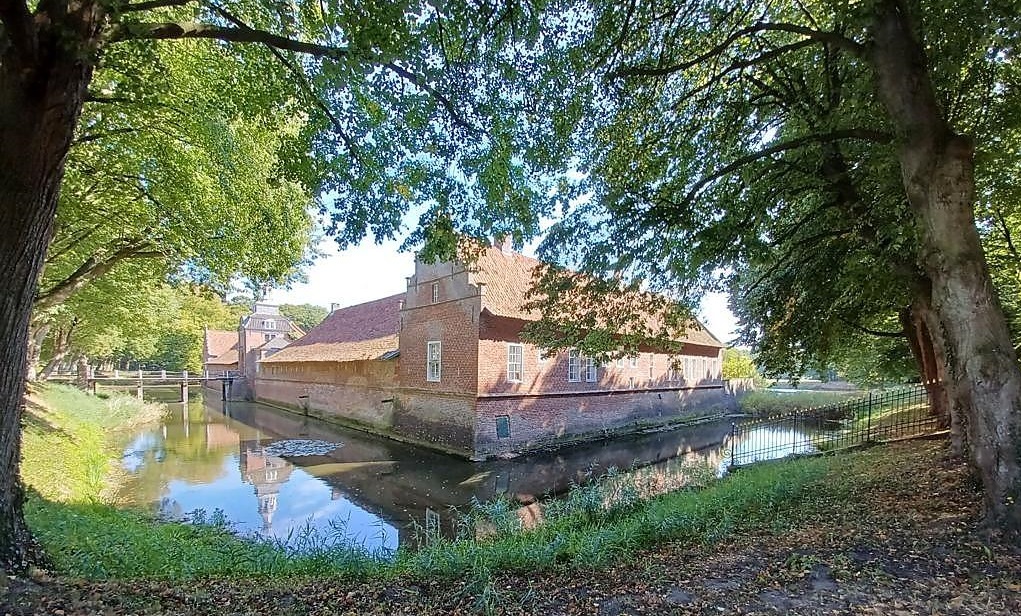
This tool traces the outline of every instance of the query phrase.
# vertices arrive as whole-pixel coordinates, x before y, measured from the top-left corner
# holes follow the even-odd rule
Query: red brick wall
[[[519,332],[526,322],[494,316],[485,312],[480,321],[479,364],[478,390],[480,394],[493,393],[591,392],[595,391],[673,387],[681,388],[720,383],[719,372],[722,362],[722,352],[719,348],[689,345],[682,350],[683,355],[675,356],[646,350],[638,355],[635,367],[629,357],[597,367],[597,381],[587,382],[587,360],[581,357],[579,381],[569,381],[568,352],[562,352],[541,362],[538,347],[520,341]],[[508,382],[507,360],[509,343],[522,343],[523,348],[523,369],[521,382]],[[689,363],[703,361],[706,367],[713,366],[714,372],[696,374],[691,370],[682,370],[686,359]],[[671,362],[675,362],[680,370],[675,374],[671,374]]]
[[[649,426],[684,418],[712,414],[731,408],[733,400],[722,385],[708,385],[703,387],[687,389],[664,389],[660,391],[625,391],[570,395],[499,396],[479,398],[477,405],[477,424],[474,448],[479,455],[491,455],[534,448],[583,437]],[[509,417],[510,436],[502,439],[497,436],[496,419],[499,415]]]
[[[298,397],[308,395],[308,407],[311,415],[357,422],[385,430],[393,428],[394,393],[397,375],[397,361],[366,360],[349,362],[296,362],[263,364],[255,383],[256,399],[303,411],[303,400]]]
[[[410,278],[405,304],[401,314],[400,347],[400,382],[402,387],[431,393],[464,394],[477,392],[477,378],[479,299],[477,288],[469,284],[467,274],[463,269],[446,264],[429,265],[416,263],[416,275]],[[428,341],[440,341],[442,351],[440,382],[427,381],[426,354]],[[439,298],[432,302],[432,283],[439,284]]]
[[[469,452],[473,449],[475,426],[474,402],[478,386],[478,328],[480,299],[477,287],[469,283],[468,275],[463,268],[446,263],[428,264],[417,262],[415,275],[410,278],[404,307],[401,312],[399,389],[396,395],[394,418],[394,431],[404,436]],[[441,374],[439,382],[428,381],[426,354],[428,341],[439,341],[441,345]],[[437,298],[433,298],[433,283],[437,284]]]

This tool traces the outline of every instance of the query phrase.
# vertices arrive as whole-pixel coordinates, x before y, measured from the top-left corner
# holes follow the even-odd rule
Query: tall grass
[[[861,397],[861,393],[811,391],[813,392],[783,393],[772,392],[767,390],[756,390],[745,395],[738,400],[739,411],[746,414],[765,417],[830,405]]]
[[[69,502],[95,501],[100,499],[106,485],[105,481],[114,461],[114,440],[137,424],[157,420],[167,411],[164,405],[146,402],[121,394],[94,396],[70,386],[48,384],[33,386],[27,398],[23,423],[21,476],[26,486],[48,499]]]

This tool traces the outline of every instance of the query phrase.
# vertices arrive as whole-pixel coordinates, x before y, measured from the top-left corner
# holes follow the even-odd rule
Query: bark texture
[[[37,555],[23,516],[24,491],[19,477],[21,419],[23,411],[30,320],[41,268],[53,229],[58,195],[66,157],[95,63],[95,47],[103,17],[101,8],[91,2],[58,3],[42,0],[38,7],[49,19],[35,19],[22,2],[3,2],[0,16],[4,30],[0,39],[0,339],[5,340],[0,352],[0,562],[7,571],[23,570]]]
[[[923,49],[916,37],[917,30],[903,3],[886,0],[879,2],[872,26],[871,60],[877,75],[877,89],[900,138],[899,159],[906,193],[914,211],[920,238],[919,260],[932,284],[932,308],[944,339],[952,403],[967,416],[966,432],[969,458],[983,481],[988,521],[1012,532],[1021,531],[1021,375],[1004,315],[996,295],[974,220],[974,148],[969,138],[954,133],[938,103],[929,74]]]

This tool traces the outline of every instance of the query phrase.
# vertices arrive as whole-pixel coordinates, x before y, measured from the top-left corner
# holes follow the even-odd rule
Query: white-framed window
[[[507,380],[510,382],[519,382],[522,380],[523,368],[523,347],[521,344],[509,343],[507,346]]]
[[[439,382],[441,379],[441,341],[429,341],[427,344],[427,370],[426,381]]]
[[[439,301],[439,282],[433,282],[431,286],[431,300],[433,304]]]
[[[598,382],[598,365],[594,358],[588,357],[586,364],[586,382]]]
[[[263,323],[263,329],[276,329],[276,321],[274,320],[264,320]]]
[[[619,368],[623,368],[624,366],[624,361],[625,363],[624,357],[621,357],[616,359],[616,367]]]
[[[631,357],[630,358],[630,367],[633,368],[637,368],[638,366],[638,356],[636,355]]]
[[[654,355],[650,353],[649,360],[649,378],[650,380],[654,378]]]
[[[632,375],[632,377],[629,377],[629,389],[635,389],[635,379]]]
[[[580,381],[581,359],[580,351],[576,349],[569,350],[568,363],[568,382],[576,382]]]

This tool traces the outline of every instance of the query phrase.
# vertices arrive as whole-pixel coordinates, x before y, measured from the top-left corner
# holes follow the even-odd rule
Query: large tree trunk
[[[24,493],[19,474],[21,425],[30,319],[40,271],[51,236],[65,161],[93,68],[96,54],[91,42],[97,41],[102,16],[100,7],[71,0],[66,6],[53,4],[47,20],[36,20],[20,2],[2,4],[3,35],[0,39],[0,340],[4,340],[0,352],[0,562],[5,570],[22,570],[36,554],[23,514]]]
[[[901,139],[899,158],[907,197],[915,212],[919,235],[920,261],[932,283],[932,306],[944,334],[953,401],[967,414],[967,439],[970,459],[982,479],[988,521],[1015,533],[1021,529],[1021,374],[1002,308],[997,299],[974,220],[974,152],[971,140],[952,131],[938,103],[928,72],[926,59],[910,15],[903,12],[904,4],[889,0],[879,3],[872,27],[873,42],[871,59],[876,72],[878,93]]]
[[[36,380],[41,353],[43,343],[48,335],[51,326],[47,323],[30,327],[28,351],[27,354],[27,363],[26,380],[31,381]]]
[[[936,417],[941,428],[948,428],[951,424],[951,406],[945,382],[945,356],[940,332],[932,330],[929,325],[933,315],[927,295],[923,297],[916,295],[911,306],[902,311],[900,319],[913,356],[918,366],[922,384],[926,388],[929,398],[931,414]],[[955,443],[955,451],[961,451],[960,443]]]

